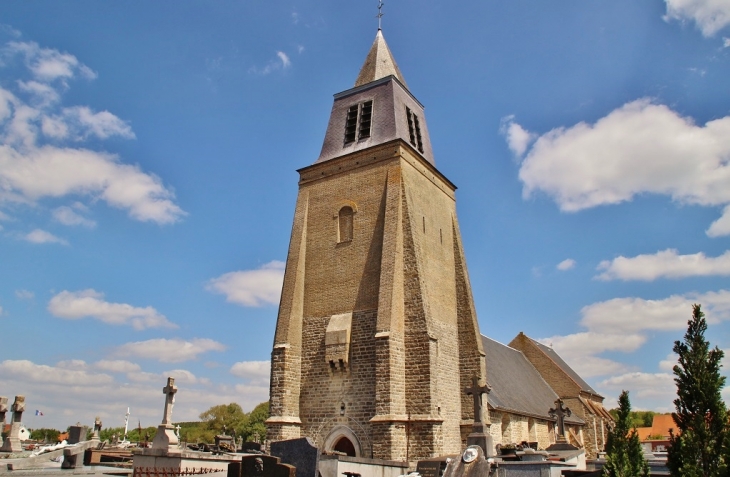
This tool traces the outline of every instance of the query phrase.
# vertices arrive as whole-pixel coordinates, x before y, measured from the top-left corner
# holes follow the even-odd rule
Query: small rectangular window
[[[372,101],[363,102],[360,116],[359,139],[369,138],[371,134],[372,103]]]
[[[354,105],[349,107],[347,114],[346,122],[345,135],[345,144],[347,144],[355,141],[357,128],[358,105]]]

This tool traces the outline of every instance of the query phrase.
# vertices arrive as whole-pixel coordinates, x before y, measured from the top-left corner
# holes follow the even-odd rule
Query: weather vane
[[[383,18],[382,8],[384,4],[382,0],[379,0],[378,7],[378,11],[379,11],[377,16],[378,20],[378,29],[381,30],[382,16]]]

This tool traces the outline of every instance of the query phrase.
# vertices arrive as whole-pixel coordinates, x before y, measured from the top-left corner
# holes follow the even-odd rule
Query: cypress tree
[[[720,395],[726,379],[720,373],[721,361],[724,355],[719,348],[710,349],[710,345],[704,336],[707,326],[700,304],[694,304],[692,318],[688,323],[688,328],[683,341],[676,341],[673,350],[678,356],[678,364],[673,367],[677,389],[677,397],[674,401],[676,411],[672,415],[679,432],[677,435],[671,434],[668,452],[668,466],[672,476],[695,477],[712,477],[726,475],[727,469],[726,459],[728,435],[727,409]]]
[[[636,429],[631,426],[631,408],[628,391],[623,390],[619,398],[619,405],[615,427],[609,432],[606,447],[606,463],[603,468],[603,475],[609,477],[649,477],[649,466],[644,457],[640,441]]]

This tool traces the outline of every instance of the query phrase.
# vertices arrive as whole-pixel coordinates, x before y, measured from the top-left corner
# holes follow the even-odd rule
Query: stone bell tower
[[[315,163],[300,170],[299,189],[272,354],[270,413],[267,425],[269,441],[310,436],[322,450],[338,450],[354,456],[410,461],[460,451],[473,422],[472,399],[463,392],[474,376],[485,381],[484,355],[456,215],[455,186],[435,168],[423,106],[409,90],[379,29],[353,88],[336,94],[321,153]]]

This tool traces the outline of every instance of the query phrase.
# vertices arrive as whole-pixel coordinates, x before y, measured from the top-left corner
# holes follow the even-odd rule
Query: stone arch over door
[[[340,446],[339,450],[350,446],[342,439],[346,439],[351,445],[356,457],[363,457],[363,450],[359,440],[353,430],[346,426],[342,425],[334,427],[325,440],[323,448],[327,452],[331,452]]]

